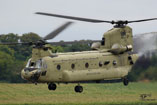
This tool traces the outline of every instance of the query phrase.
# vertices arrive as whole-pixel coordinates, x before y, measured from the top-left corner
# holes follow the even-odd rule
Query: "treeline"
[[[152,81],[157,81],[157,51],[152,51],[154,52],[148,52],[141,56],[137,61],[133,67],[131,72],[129,74],[129,80],[134,81],[147,81],[147,82],[151,80]]]
[[[4,45],[0,45],[0,81],[3,82],[9,82],[13,83],[20,82],[25,82],[25,81],[21,79],[21,77],[20,73],[23,68],[25,65],[27,59],[31,56],[31,52],[32,48],[28,46],[14,45],[8,45],[10,46]],[[19,41],[22,42],[27,42],[36,41],[41,38],[36,34],[34,33],[22,34],[24,35],[20,36],[16,34],[10,33],[11,34],[1,35],[0,36],[0,42],[3,43],[18,43]]]
[[[31,56],[32,47],[31,46],[13,45],[0,45],[0,82],[20,83],[27,82],[22,79],[20,74],[22,69],[24,68],[27,62],[27,61]],[[135,81],[146,79],[151,80],[157,80],[157,57],[154,52],[154,55],[153,53],[152,57],[142,56],[140,58],[137,62],[133,68],[132,72],[129,73],[129,76],[130,80]],[[20,36],[16,34],[10,33],[11,34],[0,35],[0,43],[9,43],[28,42],[35,42],[40,39],[39,35],[38,35],[34,33],[30,33],[24,34]],[[52,46],[52,51],[55,52],[66,52],[85,51],[90,50],[90,46],[89,46],[85,44],[74,44],[72,45],[56,46]]]

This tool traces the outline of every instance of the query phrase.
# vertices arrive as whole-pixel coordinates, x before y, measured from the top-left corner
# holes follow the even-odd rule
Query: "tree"
[[[41,39],[42,38],[38,35],[34,33],[28,33],[24,34],[20,37],[20,41],[23,42],[35,42]]]
[[[14,42],[18,42],[19,38],[20,37],[16,34],[11,33],[7,34],[6,35],[4,34],[0,35],[0,42],[8,42],[13,43]]]
[[[11,71],[14,60],[14,58],[10,55],[4,52],[0,51],[0,80],[3,81],[10,81]]]
[[[140,57],[137,61],[133,67],[131,72],[130,72],[128,76],[129,78],[129,80],[133,81],[137,81],[146,79],[153,80],[157,80],[157,74],[156,76],[157,72],[157,62],[156,64],[157,60],[157,56],[155,55],[151,56],[153,57],[148,57],[143,55],[143,56]]]
[[[24,82],[21,78],[20,73],[22,69],[23,69],[25,64],[25,60],[29,57],[30,57],[32,49],[31,46],[14,45],[8,45],[10,46],[5,45],[1,45],[0,48],[0,81],[14,82]],[[31,33],[27,33],[29,34],[23,34],[23,36],[17,36],[19,35],[11,34],[1,35],[0,40],[0,42],[6,43],[7,42],[12,43],[16,42],[16,43],[20,41],[21,39],[21,42],[27,42],[36,41],[40,39],[40,38],[37,34]]]
[[[68,46],[68,45],[64,47],[63,48],[65,52],[71,52],[82,51],[86,51],[90,50],[90,47],[86,44],[74,44],[70,46]]]

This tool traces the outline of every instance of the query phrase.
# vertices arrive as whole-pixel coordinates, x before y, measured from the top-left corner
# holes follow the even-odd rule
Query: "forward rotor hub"
[[[47,43],[43,40],[40,40],[36,42],[35,45],[36,48],[41,48]]]

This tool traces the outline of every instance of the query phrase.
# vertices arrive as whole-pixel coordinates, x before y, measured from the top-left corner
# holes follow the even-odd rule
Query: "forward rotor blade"
[[[71,44],[69,45],[74,44],[90,44],[96,42],[101,42],[101,40],[84,40],[82,41],[73,41],[59,42],[48,42],[49,44],[54,45],[62,45],[60,46],[65,45]]]
[[[112,25],[113,21],[107,21],[94,19],[84,18],[71,16],[60,15],[58,14],[53,14],[40,12],[36,12],[36,14],[38,14],[43,15],[56,17],[69,19],[82,21],[96,23],[103,23],[103,22],[107,23],[111,23]]]
[[[0,43],[0,45],[33,45],[33,42],[24,42],[20,43],[22,42],[18,43],[19,42],[15,43],[17,42],[13,43]]]
[[[48,34],[48,35],[43,38],[45,40],[47,40],[55,38],[58,34],[64,30],[73,23],[71,22],[67,22],[52,32]]]
[[[148,21],[157,20],[157,18],[151,18],[149,19],[145,19],[132,21],[128,21],[128,23],[141,22]]]
[[[0,43],[0,45],[14,45],[23,44],[21,43],[17,43],[19,42],[15,43],[17,42],[13,43]]]

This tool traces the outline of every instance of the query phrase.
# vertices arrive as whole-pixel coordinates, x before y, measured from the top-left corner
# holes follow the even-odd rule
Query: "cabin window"
[[[102,67],[103,64],[100,60],[99,65],[99,67]]]
[[[130,65],[133,65],[135,63],[132,61],[130,61]]]
[[[85,67],[88,68],[89,66],[89,64],[87,63],[85,63]]]
[[[111,61],[106,61],[105,60],[104,65],[108,65],[110,62]]]
[[[102,38],[101,45],[105,45],[105,38]]]
[[[74,69],[75,68],[75,64],[71,64],[71,68]]]
[[[132,60],[132,57],[130,56],[128,56],[128,60]]]
[[[117,63],[114,59],[113,64],[114,65],[118,64]]]
[[[57,70],[60,70],[61,69],[61,65],[58,64],[57,66]]]

